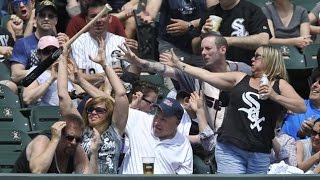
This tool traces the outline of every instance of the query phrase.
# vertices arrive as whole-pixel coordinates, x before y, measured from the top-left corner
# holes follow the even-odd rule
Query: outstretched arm
[[[124,53],[119,54],[118,53],[119,57],[118,59],[127,61],[132,65],[137,66],[137,67],[150,72],[162,74],[165,76],[175,79],[176,79],[175,74],[174,68],[171,67],[160,63],[158,62],[153,62],[146,60],[142,59],[135,55],[127,45],[128,44],[124,43],[125,49],[120,46],[118,46],[122,51]],[[161,54],[160,57],[161,59]]]
[[[189,74],[200,80],[208,82],[208,83],[217,88],[223,90],[229,90],[235,86],[245,75],[244,73],[240,72],[232,72],[216,73],[210,72],[204,69],[192,66],[180,61],[173,51],[172,48],[170,53],[164,53],[163,56],[167,56],[167,58],[163,58],[161,61],[163,64],[179,69],[184,72]]]
[[[59,64],[57,81],[58,87],[59,105],[61,114],[63,115],[72,113],[81,116],[80,114],[74,106],[68,92],[68,86],[67,65],[68,49],[64,49],[62,55],[60,55],[59,60]]]

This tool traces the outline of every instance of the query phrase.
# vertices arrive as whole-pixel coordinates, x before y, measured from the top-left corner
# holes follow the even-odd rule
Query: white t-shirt
[[[192,149],[190,143],[187,138],[178,132],[176,134],[174,138],[160,141],[161,140],[153,135],[152,125],[154,116],[141,111],[129,108],[129,113],[128,120],[126,128],[126,135],[128,136],[130,147],[126,153],[123,161],[121,173],[126,174],[143,174],[142,157],[155,157],[154,170],[154,174],[192,174],[193,170],[193,158]]]
[[[104,72],[104,71],[100,65],[90,60],[89,57],[90,55],[93,59],[97,56],[98,52],[98,42],[90,36],[89,32],[86,32],[78,37],[71,46],[71,56],[76,62],[79,68],[82,69],[86,70],[86,73],[90,73],[91,70],[94,70],[95,73],[100,73]],[[108,32],[106,35],[105,39],[106,45],[106,61],[108,64],[112,66],[112,63],[116,63],[123,68],[126,68],[129,64],[128,62],[124,61],[120,61],[110,55],[114,54],[117,51],[121,52],[121,50],[117,47],[120,46],[124,48],[125,48],[123,44],[125,42],[125,38]]]
[[[55,80],[49,87],[47,91],[45,93],[38,101],[38,105],[43,106],[59,106],[59,101],[57,85],[57,80]],[[40,85],[44,83],[48,80],[51,76],[50,70],[47,70],[43,72],[36,80],[39,84]],[[68,83],[68,90],[70,93],[73,89],[74,91],[74,87],[70,81]],[[33,71],[36,67],[35,65],[28,70],[28,74]],[[77,101],[75,100],[73,100],[73,104],[77,107]]]

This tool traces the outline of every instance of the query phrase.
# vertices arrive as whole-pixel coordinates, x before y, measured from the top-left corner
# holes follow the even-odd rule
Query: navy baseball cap
[[[176,100],[172,98],[164,98],[159,104],[155,104],[152,106],[157,107],[162,111],[162,112],[165,117],[174,116],[176,116],[180,121],[184,113],[184,110],[180,103]]]

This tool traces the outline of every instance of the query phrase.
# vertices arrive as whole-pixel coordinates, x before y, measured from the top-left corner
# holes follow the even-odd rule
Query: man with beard
[[[82,173],[86,174],[97,173],[97,159],[98,147],[100,143],[100,134],[94,129],[94,137],[91,142],[91,151],[90,162],[88,159],[84,151],[79,144],[82,140],[82,136],[84,124],[82,118],[74,114],[68,114],[61,117],[60,121],[53,124],[51,128],[51,134],[42,135],[42,134],[35,137],[27,146],[17,159],[12,172],[17,173]]]

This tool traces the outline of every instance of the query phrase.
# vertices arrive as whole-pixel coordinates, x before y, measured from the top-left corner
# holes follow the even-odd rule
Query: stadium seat
[[[299,5],[307,9],[309,13],[313,8],[314,8],[319,1],[320,0],[292,0],[293,3],[297,5]]]
[[[20,99],[19,101],[19,96],[13,93],[11,89],[6,86],[2,84],[0,84],[0,105],[3,106],[8,106],[17,108],[21,108]]]
[[[11,172],[12,169],[16,160],[20,154],[27,145],[31,140],[31,138],[24,132],[19,130],[9,129],[1,129],[0,132],[0,172],[3,173],[7,173]]]
[[[57,121],[58,121],[61,116],[60,111],[58,106],[33,106],[31,110],[30,122],[31,126],[31,130],[34,132],[39,132],[47,130],[50,130],[51,126]]]
[[[140,75],[140,80],[147,81],[152,83],[156,85],[159,89],[159,97],[158,99],[160,100],[166,97],[169,92],[169,90],[165,87],[164,82],[163,76],[156,74],[154,75]]]
[[[272,0],[247,0],[250,2],[260,7],[262,7],[272,2]]]
[[[306,64],[304,56],[296,47],[288,45],[274,44],[271,46],[279,50],[282,54],[285,61],[286,69],[307,69]]]
[[[10,74],[11,76],[11,72],[7,65],[3,62],[0,62],[0,73],[1,71],[0,76],[0,80],[7,80],[11,79]]]
[[[1,105],[0,108],[0,131],[2,131],[4,129],[16,129],[21,130],[25,132],[29,132],[30,130],[30,126],[28,118],[24,117],[20,111],[16,108],[8,106],[5,106]]]
[[[318,61],[317,56],[318,52],[320,45],[320,44],[312,44],[308,45],[308,46],[304,48],[303,53],[305,57],[306,63],[306,68],[312,69],[318,67],[320,62],[319,63],[320,58]]]

